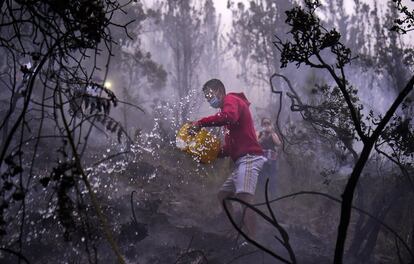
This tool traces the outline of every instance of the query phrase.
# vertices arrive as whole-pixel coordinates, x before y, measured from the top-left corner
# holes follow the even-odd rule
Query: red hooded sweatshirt
[[[257,140],[252,118],[249,108],[250,103],[243,93],[228,93],[224,98],[223,106],[220,109],[221,111],[214,115],[203,118],[196,122],[200,127],[221,126],[225,126],[227,130],[225,134],[225,143],[222,151],[222,155],[231,157],[235,161],[239,158],[247,154],[259,155],[263,155],[262,149]]]

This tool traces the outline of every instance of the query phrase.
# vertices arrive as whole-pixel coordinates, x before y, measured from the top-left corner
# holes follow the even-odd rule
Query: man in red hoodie
[[[258,175],[266,160],[263,156],[263,151],[257,139],[251,114],[249,108],[250,103],[243,93],[226,93],[223,83],[217,79],[212,79],[204,84],[203,89],[205,97],[211,106],[220,110],[219,112],[214,115],[203,118],[193,123],[191,130],[194,132],[199,131],[202,127],[221,126],[225,126],[226,130],[225,137],[225,143],[219,156],[230,156],[234,162],[234,168],[232,173],[228,179],[224,182],[218,194],[218,198],[221,204],[226,197],[236,197],[252,205],[256,187]],[[243,222],[246,228],[245,232],[250,236],[255,236],[255,218],[252,210],[246,210]],[[232,211],[231,203],[228,203],[228,208]]]

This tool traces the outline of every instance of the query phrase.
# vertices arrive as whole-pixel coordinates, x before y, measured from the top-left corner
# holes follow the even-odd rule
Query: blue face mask
[[[220,100],[216,97],[218,96],[215,96],[213,97],[208,101],[211,107],[215,108],[219,108],[220,106]]]

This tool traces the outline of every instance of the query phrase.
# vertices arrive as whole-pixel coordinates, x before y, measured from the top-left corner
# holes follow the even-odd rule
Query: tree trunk
[[[354,168],[349,179],[344,191],[342,195],[341,214],[340,221],[338,228],[338,233],[335,251],[334,262],[336,264],[342,264],[343,255],[345,247],[345,243],[347,235],[347,232],[351,216],[351,212],[353,199],[354,194],[357,183],[363,169],[368,159],[374,144],[374,140],[368,140],[365,144],[357,163]]]

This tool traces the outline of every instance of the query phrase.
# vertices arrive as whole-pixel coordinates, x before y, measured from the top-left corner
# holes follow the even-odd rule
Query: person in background
[[[269,193],[273,193],[275,190],[275,186],[277,166],[277,147],[281,145],[281,142],[273,127],[270,119],[265,117],[261,121],[261,131],[257,135],[258,141],[263,149],[265,156],[267,160],[264,165],[260,175],[258,184],[259,192],[264,194],[265,182],[269,177]]]
[[[226,128],[225,139],[225,143],[221,151],[220,156],[230,156],[234,162],[234,167],[232,173],[223,184],[218,193],[218,198],[221,204],[226,197],[235,197],[250,204],[254,203],[254,198],[258,176],[266,159],[264,158],[262,149],[257,139],[251,114],[249,107],[250,103],[243,93],[226,93],[224,85],[219,79],[212,79],[205,83],[202,89],[206,99],[213,108],[219,109],[219,112],[214,115],[205,117],[193,123],[189,130],[193,133],[197,132],[203,127],[214,127],[223,126]],[[243,228],[249,237],[255,237],[255,216],[252,210],[246,209],[243,219]],[[232,214],[232,208],[231,203],[226,204]]]

